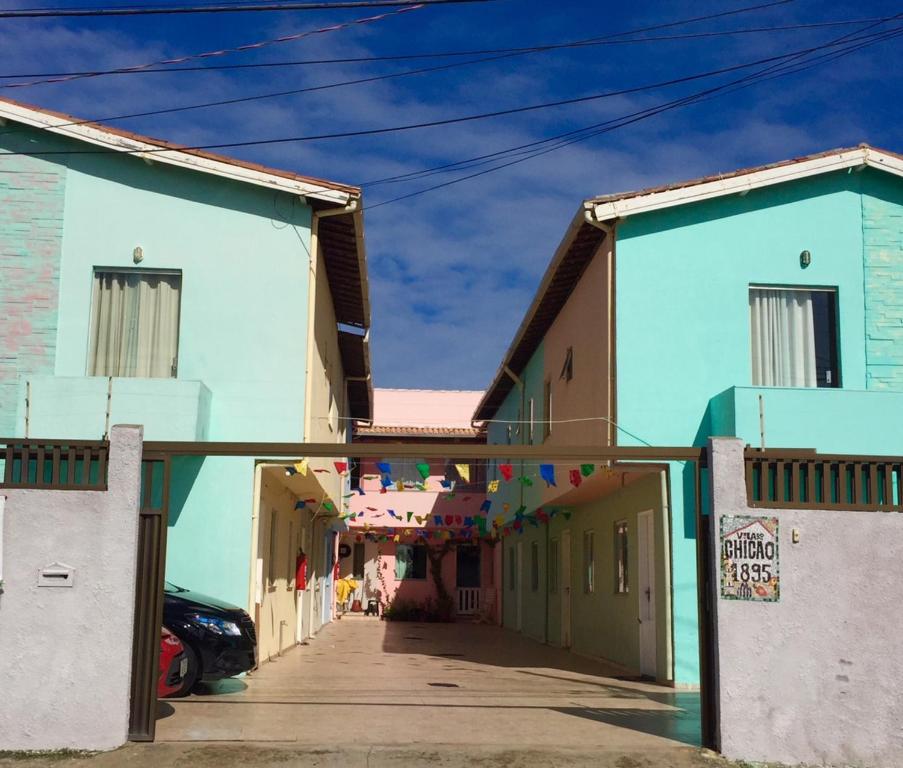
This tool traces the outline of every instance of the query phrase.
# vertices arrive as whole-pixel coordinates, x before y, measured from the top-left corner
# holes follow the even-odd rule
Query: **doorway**
[[[638,513],[638,600],[640,667],[641,675],[655,678],[657,674],[656,622],[654,529],[653,510],[646,510]]]
[[[571,538],[570,530],[564,530],[561,536],[561,585],[562,589],[561,608],[561,648],[570,648],[571,644]]]
[[[518,542],[516,547],[515,562],[516,604],[516,631],[522,632],[523,620],[523,570],[522,566],[523,560],[523,542]]]

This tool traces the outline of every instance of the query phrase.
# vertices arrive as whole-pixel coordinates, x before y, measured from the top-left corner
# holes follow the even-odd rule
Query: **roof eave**
[[[823,156],[816,157],[735,176],[648,193],[641,193],[617,199],[600,202],[591,199],[585,204],[592,208],[594,216],[598,221],[607,221],[681,205],[689,204],[731,194],[744,194],[754,189],[806,178],[830,172],[859,167],[871,167],[903,177],[903,159],[870,147],[859,147]]]
[[[573,241],[580,229],[586,222],[586,210],[582,205],[569,225],[542,279],[529,308],[524,317],[498,368],[491,385],[487,388],[474,413],[472,420],[485,422],[492,419],[498,407],[488,409],[488,403],[502,379],[508,377],[507,369],[512,358],[520,344],[558,268],[565,257]]]
[[[227,158],[219,159],[208,154],[176,146],[169,147],[165,142],[155,143],[92,123],[81,122],[69,116],[33,108],[0,98],[0,119],[16,122],[71,139],[87,143],[115,152],[126,153],[149,162],[165,164],[206,173],[337,205],[346,205],[360,196],[360,191],[350,187],[321,185],[311,181],[279,175],[229,162]]]

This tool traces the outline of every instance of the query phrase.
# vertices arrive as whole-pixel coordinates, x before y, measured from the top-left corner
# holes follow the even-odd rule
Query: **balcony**
[[[17,404],[16,435],[22,436],[26,434],[31,438],[54,439],[97,439],[103,435],[109,424],[143,424],[145,440],[195,441],[207,439],[211,392],[202,382],[176,379],[112,378],[96,377],[65,377],[43,376],[20,381]],[[106,418],[109,398],[109,420]]]
[[[813,388],[731,387],[710,400],[710,435],[739,437],[755,448],[760,446],[760,400],[761,394],[765,446],[769,448],[812,448],[824,453],[850,453],[870,455],[903,455],[903,392]]]

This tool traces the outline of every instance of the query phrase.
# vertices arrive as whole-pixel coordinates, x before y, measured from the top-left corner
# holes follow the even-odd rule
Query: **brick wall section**
[[[866,355],[868,388],[903,391],[903,205],[868,195],[863,195],[863,229],[866,309]]]
[[[65,188],[65,167],[25,156],[4,157],[0,163],[0,436],[12,436],[15,427],[19,375],[52,374],[54,369]]]

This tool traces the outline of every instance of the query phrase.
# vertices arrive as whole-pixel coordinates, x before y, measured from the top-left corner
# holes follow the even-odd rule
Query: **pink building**
[[[354,495],[347,500],[345,515],[349,530],[341,536],[339,576],[353,576],[359,585],[349,602],[359,600],[365,609],[370,599],[378,600],[382,609],[399,614],[477,616],[496,622],[498,601],[496,586],[500,580],[498,549],[491,523],[496,513],[487,504],[483,461],[450,461],[436,456],[413,456],[403,459],[355,461],[351,484]],[[374,389],[373,423],[355,428],[353,442],[460,443],[485,444],[485,432],[470,421],[483,392],[385,389]]]

